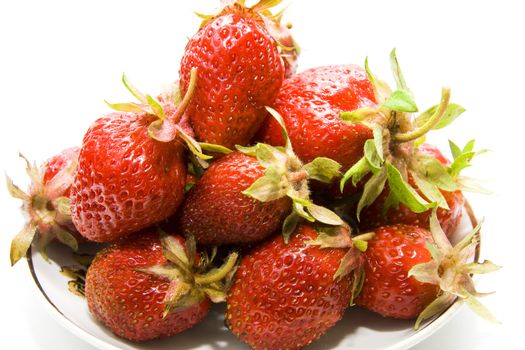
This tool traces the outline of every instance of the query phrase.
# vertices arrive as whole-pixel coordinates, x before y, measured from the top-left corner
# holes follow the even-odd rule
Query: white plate
[[[50,312],[59,323],[74,334],[100,349],[137,349],[158,350],[173,349],[184,350],[195,349],[204,350],[227,349],[249,349],[227,330],[223,323],[224,305],[215,305],[204,321],[187,331],[170,338],[142,343],[131,343],[114,335],[90,315],[85,299],[71,294],[68,290],[66,277],[59,273],[59,266],[75,265],[68,250],[62,246],[54,244],[47,249],[52,262],[48,263],[34,250],[29,254],[28,262],[31,273],[39,292],[40,298]],[[313,343],[308,349],[355,349],[364,350],[387,349],[405,349],[418,343],[439,329],[457,314],[463,303],[458,300],[442,314],[427,322],[417,332],[413,330],[413,321],[405,321],[388,319],[356,307],[349,309],[341,321],[319,340]],[[453,237],[453,241],[457,241],[472,229],[472,223],[476,221],[469,209],[470,215],[465,213],[457,233]]]

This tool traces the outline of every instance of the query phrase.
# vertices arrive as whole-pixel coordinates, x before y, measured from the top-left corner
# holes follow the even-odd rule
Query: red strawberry
[[[339,225],[343,222],[332,212],[311,202],[307,179],[316,179],[328,183],[338,176],[339,164],[325,158],[318,158],[304,166],[294,154],[291,144],[287,141],[287,147],[280,149],[264,144],[259,144],[250,148],[240,148],[241,151],[234,152],[213,163],[188,195],[180,212],[180,226],[183,233],[194,235],[200,244],[216,244],[247,243],[262,240],[278,230],[281,223],[285,228],[285,240],[290,235],[301,217],[311,221],[317,220],[330,225]],[[268,109],[281,121],[280,117],[274,110]]]
[[[365,280],[360,295],[357,299],[357,304],[385,316],[406,319],[416,318],[437,296],[440,290],[438,285],[420,282],[414,277],[409,277],[408,273],[415,265],[432,261],[431,255],[425,246],[426,242],[432,242],[432,236],[429,231],[415,226],[403,225],[398,225],[380,227],[375,230],[375,238],[368,241],[368,247],[365,253]]]
[[[422,321],[442,312],[458,297],[463,298],[474,311],[483,317],[493,321],[494,317],[474,298],[482,295],[476,291],[471,277],[473,273],[487,273],[500,268],[487,260],[482,263],[472,262],[476,248],[479,243],[479,225],[470,232],[463,240],[453,247],[440,227],[434,210],[430,220],[431,232],[416,226],[401,224],[376,228],[374,238],[368,241],[368,248],[364,254],[365,260],[365,278],[357,304],[384,316],[405,319],[416,319],[416,330]]]
[[[25,157],[21,156],[27,163],[26,171],[32,181],[27,194],[19,188],[7,177],[8,190],[13,197],[23,200],[22,210],[28,219],[23,230],[13,239],[11,246],[11,264],[14,265],[19,259],[25,255],[32,241],[37,236],[40,250],[45,259],[47,257],[45,248],[52,240],[56,239],[76,250],[78,246],[78,235],[71,221],[69,196],[79,150],[76,146],[65,150],[46,161],[40,168],[28,161]]]
[[[79,157],[79,165],[71,191],[73,221],[79,232],[88,239],[100,242],[108,242],[137,231],[165,219],[175,212],[183,198],[186,176],[186,167],[183,157],[184,147],[179,137],[186,141],[194,152],[199,145],[195,143],[178,124],[191,98],[196,82],[196,72],[193,70],[191,88],[177,107],[170,101],[159,102],[148,95],[144,95],[131,85],[124,75],[123,80],[126,88],[142,103],[108,104],[113,108],[121,112],[110,114],[94,122],[85,135]]]
[[[373,86],[369,80],[364,69],[354,65],[340,65],[314,68],[305,71],[285,80],[273,105],[283,117],[296,153],[303,162],[311,162],[314,158],[322,156],[330,158],[340,163],[345,171],[362,157],[364,141],[372,137],[372,132],[367,126],[360,124],[347,124],[339,117],[340,113],[365,107],[376,107],[376,102]],[[279,125],[269,116],[259,132],[257,139],[273,145],[285,145]]]
[[[291,200],[286,197],[264,203],[241,193],[259,178],[264,175],[264,169],[255,158],[237,151],[225,156],[213,164],[204,174],[187,197],[180,211],[180,227],[184,233],[192,233],[200,244],[214,244],[245,243],[257,241],[265,238],[277,230],[291,210]]]
[[[363,148],[364,156],[355,163],[344,175],[341,181],[341,192],[351,187],[349,180],[355,188],[349,192],[362,191],[356,210],[357,217],[365,228],[390,223],[405,223],[427,225],[430,209],[437,207],[442,209],[439,214],[445,229],[448,233],[453,232],[460,218],[464,201],[460,191],[469,187],[459,173],[464,168],[468,166],[471,159],[477,152],[473,151],[474,141],[469,142],[463,150],[452,143],[454,162],[449,165],[437,149],[421,145],[427,132],[445,127],[455,120],[465,110],[460,106],[450,102],[450,89],[443,88],[440,103],[423,112],[417,117],[412,115],[418,108],[400,70],[394,49],[391,54],[391,63],[398,89],[392,92],[389,87],[370,72],[367,62],[365,69],[369,79],[373,84],[375,96],[380,104],[374,108],[368,107],[341,113],[340,117],[352,125],[357,122],[369,126],[373,132],[373,138],[365,141]],[[371,206],[378,202],[367,217],[362,213],[365,208]],[[380,218],[386,212],[386,219]]]
[[[273,2],[262,1],[249,8],[245,7],[244,1],[231,1],[215,16],[208,16],[200,30],[190,39],[185,49],[180,68],[180,85],[183,92],[187,91],[191,68],[197,68],[199,77],[194,99],[188,109],[189,119],[198,140],[222,145],[231,148],[237,144],[246,145],[258,129],[266,115],[264,106],[272,104],[283,81],[285,68],[280,55],[278,42],[270,35],[269,30],[274,31],[276,26],[281,27],[268,11],[269,7],[274,6]]]
[[[401,224],[414,225],[426,228],[429,228],[429,220],[432,209],[419,213],[415,213],[402,203],[396,208],[391,207],[384,213],[384,206],[389,194],[389,190],[386,186],[383,191],[373,204],[368,207],[363,209],[360,216],[360,227],[365,231],[384,225],[395,224]],[[456,230],[462,217],[465,200],[461,190],[451,191],[440,190],[446,202],[448,209],[438,207],[437,216],[441,226],[448,236],[452,235]],[[451,164],[435,146],[428,144],[423,144],[418,147],[418,153],[420,156],[429,157],[436,159],[445,166],[449,166]],[[410,174],[407,182],[414,187],[418,187]],[[419,190],[418,192],[424,199],[429,200]]]
[[[318,236],[315,229],[307,225],[299,225],[289,242],[285,244],[282,236],[278,235],[249,252],[242,260],[234,278],[234,282],[228,294],[227,303],[226,324],[233,333],[250,346],[257,349],[301,349],[320,337],[342,317],[352,298],[352,276],[348,273],[360,265],[359,255],[353,254],[355,249],[341,248],[321,248],[311,244]],[[345,272],[341,273],[342,260],[345,264]],[[345,232],[349,241],[348,230]]]
[[[186,241],[179,236],[163,236],[160,240],[158,234],[150,230],[126,238],[117,242],[98,253],[87,271],[85,292],[90,312],[113,332],[119,336],[134,341],[143,341],[177,334],[199,323],[209,311],[210,300],[204,289],[209,288],[210,281],[197,285],[195,281],[200,281],[205,275],[201,273],[208,261],[198,260],[194,248],[194,242]],[[218,301],[226,295],[220,290],[219,279],[215,278],[213,298]],[[237,255],[230,257],[227,263],[220,271],[226,275],[227,270],[232,268]]]

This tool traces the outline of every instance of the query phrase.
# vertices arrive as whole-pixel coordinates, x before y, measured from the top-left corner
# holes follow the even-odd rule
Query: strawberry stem
[[[177,108],[173,116],[170,117],[170,121],[175,124],[177,123],[184,113],[192,98],[195,92],[196,87],[197,83],[197,68],[192,68],[190,74],[190,79],[187,90],[185,94],[183,99]]]
[[[450,98],[450,88],[442,88],[442,94],[441,101],[438,108],[434,114],[420,127],[408,132],[404,133],[399,133],[394,135],[394,141],[401,143],[411,141],[417,139],[422,136],[432,129],[441,119],[444,115],[447,110],[449,104]]]
[[[226,261],[220,268],[214,269],[203,275],[195,275],[195,283],[199,285],[208,285],[219,281],[225,278],[230,271],[234,268],[239,255],[235,251],[228,256]]]

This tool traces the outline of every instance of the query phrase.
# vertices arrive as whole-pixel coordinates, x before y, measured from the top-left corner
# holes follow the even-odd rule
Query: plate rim
[[[43,298],[48,302],[45,303],[45,308],[60,325],[78,337],[97,348],[111,350],[120,350],[122,349],[99,338],[82,328],[62,313],[45,292],[35,272],[32,258],[33,250],[31,245],[27,251],[26,259],[29,270],[35,285]],[[452,318],[460,311],[464,304],[463,300],[456,299],[446,310],[429,322],[421,329],[412,335],[398,343],[383,349],[386,350],[402,350],[419,343],[440,329]],[[465,200],[465,209],[473,227],[478,226],[478,221],[469,202]],[[475,251],[474,261],[479,261],[481,247],[481,243],[478,239],[478,244]],[[480,230],[476,235],[480,236]]]

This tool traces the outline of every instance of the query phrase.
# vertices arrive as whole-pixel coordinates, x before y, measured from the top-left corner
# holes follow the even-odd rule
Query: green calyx
[[[43,179],[45,171],[45,165],[42,170],[36,163],[31,164],[21,153],[20,157],[26,162],[26,172],[31,180],[30,192],[26,193],[13,183],[12,179],[6,175],[6,182],[8,190],[11,196],[23,201],[22,209],[28,218],[24,227],[13,239],[11,243],[10,254],[11,265],[16,264],[21,258],[25,256],[32,242],[37,238],[38,247],[41,254],[47,261],[46,247],[54,238],[76,251],[79,245],[73,234],[64,228],[71,223],[70,204],[69,198],[63,196],[64,192],[70,187],[77,164],[76,159],[60,171],[44,186]]]
[[[326,183],[330,183],[340,176],[340,164],[328,158],[320,157],[307,164],[303,165],[294,152],[286,130],[284,122],[278,112],[269,107],[265,107],[268,111],[280,125],[286,142],[284,147],[276,147],[261,143],[251,147],[236,146],[239,151],[256,158],[261,166],[265,168],[265,174],[257,180],[242,193],[263,202],[268,202],[288,196],[292,201],[292,212],[285,220],[283,224],[283,235],[286,243],[298,224],[302,219],[312,222],[317,221],[329,225],[343,225],[342,221],[337,214],[326,208],[315,204],[311,201],[308,180],[313,179]]]
[[[215,303],[224,302],[232,282],[233,276],[237,267],[238,253],[232,251],[220,267],[214,267],[213,263],[217,250],[215,246],[210,254],[203,252],[197,260],[196,242],[193,236],[187,236],[184,245],[176,238],[159,230],[163,253],[168,261],[166,264],[137,269],[141,272],[148,273],[168,279],[171,283],[164,299],[165,307],[163,315],[165,318],[170,312],[183,309],[199,303],[208,298]]]
[[[460,177],[459,172],[469,165],[473,156],[484,152],[472,152],[473,140],[462,150],[451,142],[452,153],[454,156],[454,163],[447,167],[435,159],[418,155],[417,147],[424,142],[426,133],[432,130],[440,129],[450,124],[466,110],[462,107],[450,102],[450,89],[443,88],[440,103],[428,109],[415,118],[412,113],[418,110],[413,98],[413,93],[408,87],[398,62],[395,49],[391,52],[391,65],[397,88],[393,93],[387,84],[376,77],[370,70],[367,59],[365,63],[365,70],[374,87],[376,98],[381,105],[377,108],[365,107],[354,111],[341,113],[341,118],[349,123],[361,123],[371,128],[373,132],[373,138],[366,141],[364,145],[364,156],[345,173],[340,182],[341,193],[349,180],[355,186],[367,176],[369,176],[358,204],[357,213],[358,220],[362,210],[376,200],[387,183],[390,191],[384,210],[385,214],[390,207],[396,207],[401,203],[417,213],[423,212],[436,207],[449,209],[441,191],[454,191],[460,189],[481,189],[472,179]],[[413,180],[414,185],[409,183],[409,177]]]
[[[144,94],[134,86],[123,73],[122,81],[127,90],[138,100],[138,102],[120,103],[113,104],[105,101],[108,106],[114,110],[122,112],[141,113],[155,115],[158,119],[151,123],[148,128],[148,132],[150,137],[160,142],[171,142],[178,136],[184,141],[188,148],[198,161],[201,166],[205,168],[208,166],[207,160],[213,157],[202,152],[205,150],[221,153],[228,153],[232,151],[222,146],[205,143],[199,143],[178,124],[191,101],[196,89],[198,73],[196,68],[192,68],[190,75],[190,79],[186,93],[181,99],[180,96],[180,91],[170,91],[169,94],[165,94],[166,100],[161,102],[150,95]],[[176,106],[174,113],[166,113],[165,108],[168,105]]]
[[[350,227],[345,224],[337,227],[318,224],[316,228],[318,233],[316,239],[304,242],[305,244],[318,246],[321,249],[332,249],[336,248],[348,250],[341,260],[339,265],[333,277],[334,281],[339,281],[347,275],[352,274],[352,292],[349,304],[353,306],[356,299],[361,291],[364,282],[363,253],[368,249],[368,241],[374,238],[375,233],[371,232],[352,237]]]
[[[463,299],[475,313],[491,322],[498,322],[489,310],[478,301],[476,297],[481,297],[489,293],[478,293],[471,275],[476,274],[484,274],[496,271],[501,267],[487,260],[480,262],[472,261],[479,242],[480,223],[456,245],[452,246],[439,224],[435,210],[433,210],[430,220],[430,228],[434,242],[426,245],[432,256],[432,261],[416,265],[409,271],[409,275],[424,283],[439,285],[441,291],[436,299],[423,310],[416,321],[415,326],[416,331],[420,326],[421,322],[442,312],[457,298]]]

